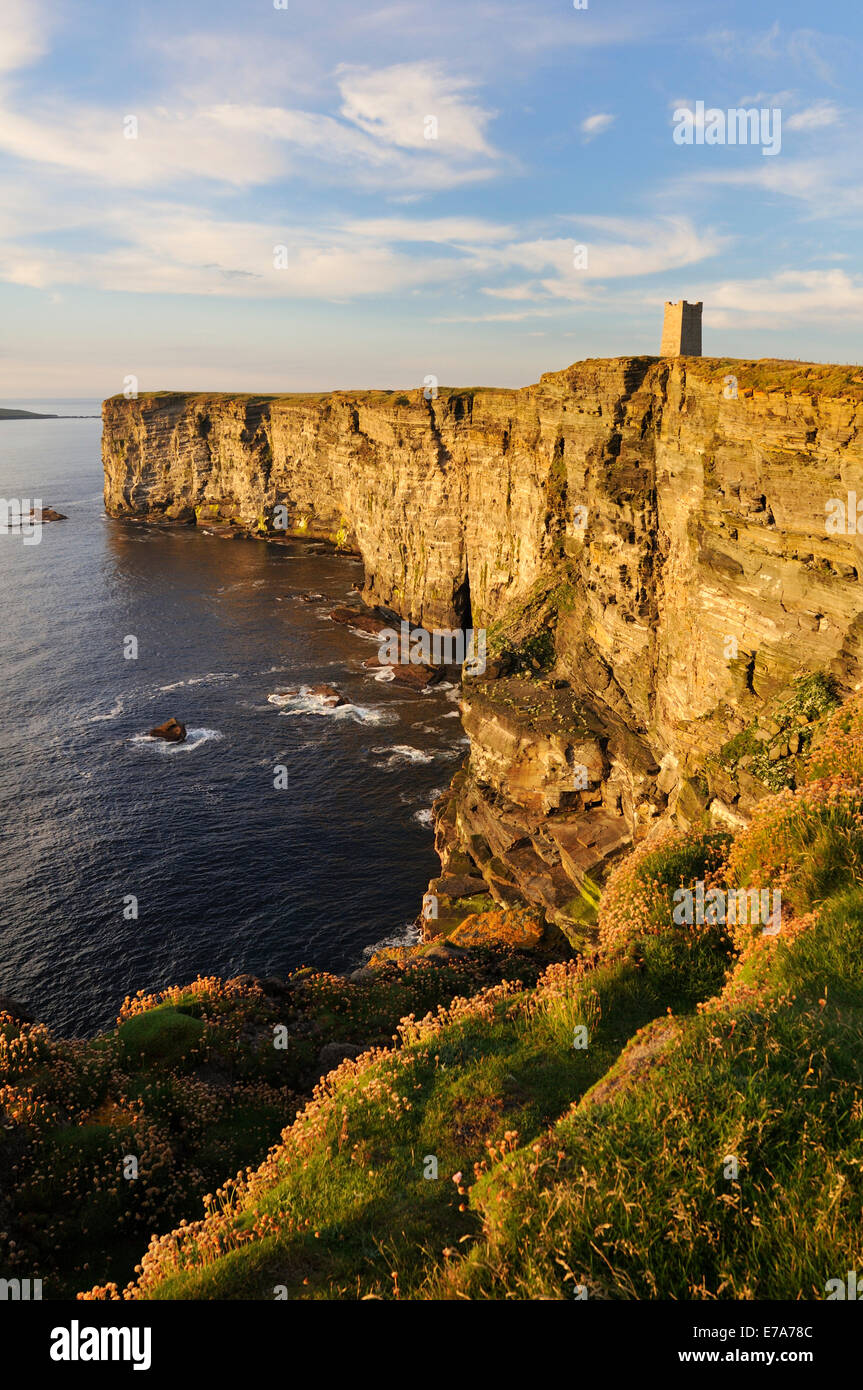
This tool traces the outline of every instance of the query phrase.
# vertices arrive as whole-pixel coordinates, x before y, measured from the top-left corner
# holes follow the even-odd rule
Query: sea
[[[229,540],[191,528],[161,528],[108,518],[103,503],[98,400],[0,400],[0,405],[82,418],[0,421],[0,497],[55,508],[69,519],[43,525],[39,544],[25,544],[21,529],[0,529],[0,989],[62,1036],[90,1036],[112,1025],[126,996],[213,975],[282,975],[301,965],[342,973],[361,966],[376,946],[409,943],[428,879],[436,874],[430,807],[466,754],[456,686],[448,682],[420,695],[369,674],[362,665],[377,643],[328,619],[333,605],[358,602],[362,563],[314,544]],[[171,745],[149,737],[148,730],[171,716],[187,725],[187,741]],[[335,686],[347,703],[332,708],[307,691],[320,683]]]

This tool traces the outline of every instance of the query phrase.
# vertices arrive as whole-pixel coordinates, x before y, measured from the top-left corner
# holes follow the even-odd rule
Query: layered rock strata
[[[433,885],[439,916],[425,920],[427,935],[444,931],[479,886],[503,906],[532,905],[570,932],[588,919],[596,884],[614,858],[668,815],[739,822],[778,775],[793,782],[795,757],[805,752],[811,709],[787,701],[796,676],[819,671],[843,694],[863,680],[863,559],[856,527],[856,497],[863,499],[863,379],[858,370],[798,364],[626,358],[579,363],[520,390],[361,392],[266,397],[156,394],[104,404],[105,502],[110,515],[146,521],[189,522],[229,535],[320,537],[363,556],[366,601],[430,628],[487,627],[491,657],[485,678],[465,682],[463,714],[471,755],[438,809],[437,832],[444,873]],[[840,501],[846,513],[842,530],[829,523]]]

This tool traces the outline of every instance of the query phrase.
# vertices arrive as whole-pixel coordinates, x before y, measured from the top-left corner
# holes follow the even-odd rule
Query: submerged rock
[[[59,512],[49,507],[40,510],[32,509],[30,515],[30,521],[44,523],[69,519],[66,515]]]
[[[368,670],[391,670],[393,683],[415,690],[423,690],[439,682],[445,674],[443,668],[419,663],[393,663],[382,661],[377,654],[364,661],[363,665]]]
[[[339,606],[330,611],[329,617],[332,621],[339,624],[349,626],[376,636],[389,626],[386,621],[373,615],[373,614],[344,606]]]
[[[277,697],[281,699],[287,698],[314,697],[330,708],[336,708],[349,703],[334,686],[326,684],[289,688],[274,692]]]
[[[183,742],[187,736],[187,727],[172,716],[164,723],[151,729],[148,733],[150,737],[162,739],[169,742]]]

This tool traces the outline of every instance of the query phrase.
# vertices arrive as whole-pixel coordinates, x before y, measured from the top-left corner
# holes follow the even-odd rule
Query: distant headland
[[[45,419],[83,419],[100,418],[96,415],[60,415],[52,413],[45,414],[16,409],[0,408],[0,420]]]

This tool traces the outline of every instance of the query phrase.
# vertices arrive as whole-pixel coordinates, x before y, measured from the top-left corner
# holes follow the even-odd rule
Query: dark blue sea
[[[404,941],[438,861],[433,852],[429,807],[466,753],[453,686],[421,695],[375,680],[361,666],[376,644],[327,619],[332,604],[356,601],[361,562],[303,545],[224,540],[189,528],[163,530],[112,520],[103,513],[99,418],[38,421],[0,421],[0,498],[40,500],[69,518],[43,527],[39,545],[25,545],[20,531],[0,529],[0,674],[0,993],[9,994],[62,1034],[89,1034],[112,1024],[126,994],[190,981],[196,974],[282,974],[302,964],[338,971],[358,967],[375,944]],[[349,703],[332,711],[302,696],[279,706],[268,699],[279,691],[320,683],[334,684]],[[38,411],[98,415],[99,401],[7,401],[1,404]],[[169,745],[147,739],[147,730],[173,715],[190,730],[185,744]],[[287,768],[287,790],[274,787],[275,767]],[[127,637],[137,638],[138,659],[124,658]],[[322,602],[302,602],[309,590],[324,595]]]

